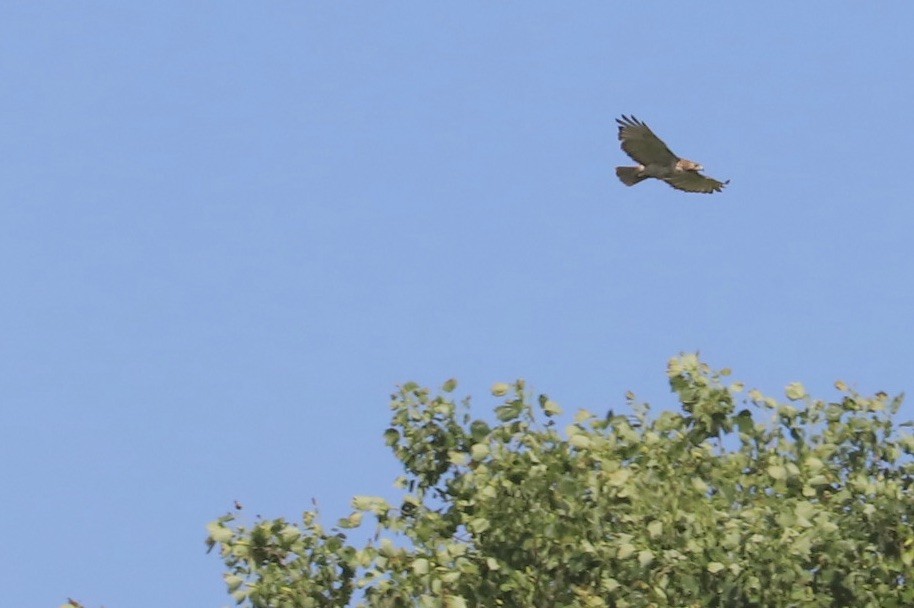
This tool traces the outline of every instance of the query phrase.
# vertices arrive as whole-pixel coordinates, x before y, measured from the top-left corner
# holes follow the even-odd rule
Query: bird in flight
[[[616,166],[616,174],[625,185],[632,186],[647,178],[654,178],[662,180],[672,187],[686,192],[712,193],[721,191],[730,181],[719,181],[701,174],[703,168],[701,164],[679,157],[671,151],[661,139],[657,137],[647,125],[634,117],[623,115],[621,119],[615,119],[619,126],[618,136],[623,151],[639,164],[634,167]]]

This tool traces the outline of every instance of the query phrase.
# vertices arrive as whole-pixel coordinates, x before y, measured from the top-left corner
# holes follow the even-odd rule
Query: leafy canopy
[[[218,546],[227,568],[226,583],[237,602],[256,607],[309,608],[357,605],[375,607],[714,607],[861,606],[887,608],[914,605],[914,499],[911,488],[913,439],[897,431],[892,419],[902,400],[880,393],[868,398],[837,382],[842,397],[833,403],[811,398],[800,383],[788,385],[784,402],[728,383],[729,370],[714,372],[694,355],[684,355],[669,362],[668,377],[682,410],[653,413],[629,394],[629,414],[578,412],[562,433],[557,428],[562,409],[546,396],[530,399],[522,382],[494,385],[492,393],[504,401],[495,408],[496,424],[470,417],[468,400],[459,405],[451,397],[457,382],[448,380],[439,394],[409,382],[392,397],[393,423],[383,436],[406,471],[395,483],[404,492],[398,505],[379,497],[355,496],[352,514],[329,530],[320,524],[314,511],[305,512],[301,522],[259,520],[248,528],[228,514],[209,525],[209,547]],[[354,543],[348,530],[373,522],[376,532],[366,543]]]

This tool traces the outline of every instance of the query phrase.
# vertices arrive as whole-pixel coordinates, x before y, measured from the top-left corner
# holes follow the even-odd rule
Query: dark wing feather
[[[720,192],[729,182],[729,180],[722,182],[705,176],[693,171],[677,172],[664,179],[669,185],[677,189],[689,192],[707,193]]]
[[[656,136],[647,125],[634,117],[623,115],[621,119],[616,119],[619,126],[618,138],[621,142],[621,148],[634,160],[643,165],[659,164],[671,166],[676,163],[679,159],[666,145],[663,141]]]

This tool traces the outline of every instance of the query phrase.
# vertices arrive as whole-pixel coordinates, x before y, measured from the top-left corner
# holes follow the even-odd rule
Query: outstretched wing
[[[671,186],[677,189],[689,192],[706,193],[720,192],[729,182],[730,180],[722,182],[706,176],[694,171],[683,171],[681,172],[675,172],[664,180]]]
[[[672,167],[679,159],[666,145],[663,141],[656,136],[647,125],[634,117],[623,115],[621,119],[615,119],[619,126],[618,138],[621,142],[621,148],[634,160],[643,165],[661,164]]]

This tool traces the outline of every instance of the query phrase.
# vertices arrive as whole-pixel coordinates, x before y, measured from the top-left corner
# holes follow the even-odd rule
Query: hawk
[[[722,182],[698,173],[704,169],[701,164],[679,157],[672,152],[661,139],[656,136],[647,125],[634,117],[623,115],[621,119],[615,119],[619,126],[618,136],[623,151],[639,164],[635,167],[616,167],[616,174],[625,185],[632,186],[647,178],[658,178],[674,188],[688,192],[709,193],[719,192],[728,184],[729,180]]]

